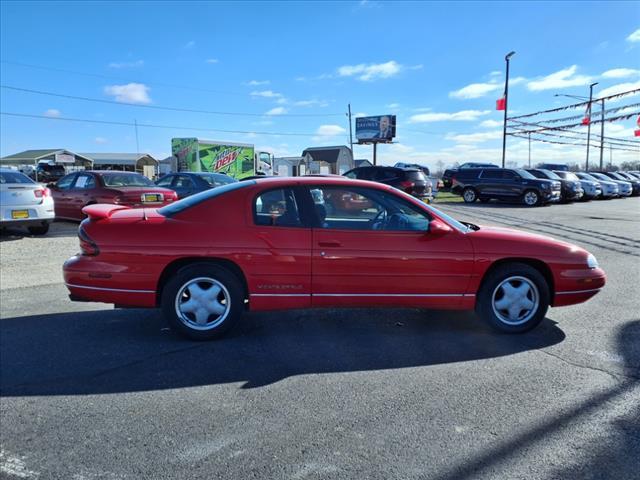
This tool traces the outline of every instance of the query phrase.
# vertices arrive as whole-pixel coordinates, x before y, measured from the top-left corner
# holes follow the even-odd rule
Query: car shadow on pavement
[[[0,242],[19,240],[28,237],[28,238],[41,239],[71,237],[77,237],[79,222],[63,221],[56,220],[50,227],[49,231],[43,235],[34,235],[29,232],[26,227],[3,227],[0,231]]]
[[[107,310],[1,319],[0,344],[0,396],[99,394],[167,389],[235,382],[243,382],[243,388],[260,387],[295,375],[361,371],[435,365],[511,355],[556,344],[564,340],[565,335],[552,321],[546,320],[536,330],[524,335],[504,335],[493,332],[472,314],[456,312],[351,309],[347,310],[311,310],[246,314],[239,326],[222,339],[210,342],[194,342],[186,340],[167,329],[158,312],[153,310]]]
[[[576,453],[575,458],[553,462],[554,469],[543,478],[556,479],[626,479],[637,478],[640,467],[640,319],[625,323],[616,335],[617,349],[624,362],[624,373],[617,376],[619,382],[609,389],[601,390],[589,396],[569,410],[563,409],[556,416],[543,418],[534,427],[505,438],[479,451],[476,455],[468,455],[464,461],[443,473],[429,477],[435,480],[469,480],[479,478],[504,478],[508,475],[500,475],[500,467],[525,456],[531,456],[535,444],[542,445],[553,437],[564,433],[563,438],[570,438],[569,432],[562,432],[572,427],[589,425],[589,430],[596,430],[590,423],[598,423],[598,418],[609,415],[616,417],[608,422],[606,435],[593,435],[591,440],[582,445],[576,441],[572,446]],[[623,397],[631,398],[626,404],[631,408],[623,414],[611,414],[615,409],[614,401],[622,402]]]

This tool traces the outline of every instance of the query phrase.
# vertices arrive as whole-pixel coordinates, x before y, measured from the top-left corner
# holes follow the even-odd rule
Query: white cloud
[[[271,82],[268,80],[252,80],[248,82],[246,82],[246,85],[251,86],[256,86],[267,85]]]
[[[483,97],[492,92],[497,91],[504,87],[500,85],[495,83],[474,83],[464,87],[460,89],[449,93],[449,97],[453,98],[464,99],[470,99]]]
[[[316,130],[316,135],[321,136],[334,136],[346,133],[346,129],[338,125],[322,125]]]
[[[485,120],[479,124],[480,127],[485,128],[495,128],[504,124],[502,122],[494,120]]]
[[[369,116],[368,115],[367,113],[362,112],[358,112],[353,115],[354,118],[365,117]]]
[[[150,88],[144,84],[138,83],[130,83],[125,85],[114,85],[105,87],[104,92],[108,95],[115,97],[115,101],[126,103],[132,103],[147,104],[152,103],[148,93]]]
[[[196,42],[192,40],[188,42],[184,45],[185,50],[186,49],[190,49],[193,48],[196,44]]]
[[[605,97],[616,94],[631,90],[640,89],[640,81],[635,82],[628,82],[614,85],[610,87],[603,89],[598,92],[597,97]],[[639,95],[636,93],[630,96]],[[629,98],[628,96],[624,98]]]
[[[386,108],[393,109],[398,109],[400,106],[400,104],[396,103],[393,103],[386,105]]]
[[[592,81],[592,77],[581,75],[576,75],[577,64],[536,80],[529,81],[527,86],[530,91],[540,91],[554,89],[561,89],[571,87],[588,85]]]
[[[44,116],[52,118],[57,118],[61,117],[61,113],[59,110],[55,109],[47,109],[43,114]]]
[[[266,112],[265,115],[273,116],[282,115],[287,113],[287,109],[283,107],[276,107]]]
[[[250,93],[250,95],[255,97],[274,98],[281,98],[284,96],[280,93],[279,93],[269,90],[264,90],[262,91],[254,91]]]
[[[491,113],[490,110],[481,111],[475,110],[466,110],[452,113],[439,113],[433,112],[414,115],[409,118],[409,123],[423,123],[447,121],[475,121],[480,117]]]
[[[205,63],[210,64],[215,64],[219,63],[219,60],[216,58],[210,58],[205,60]]]
[[[513,78],[510,78],[509,83],[509,87],[514,86],[525,82],[528,80],[524,77],[517,77]]]
[[[138,61],[126,62],[112,62],[108,64],[109,68],[119,69],[124,68],[131,68],[140,67],[144,65],[144,61],[142,60],[136,60]]]
[[[637,29],[637,30],[630,34],[626,39],[628,41],[633,43],[640,42],[640,29]]]
[[[374,64],[345,65],[338,68],[338,75],[342,77],[348,77],[355,76],[362,81],[371,81],[382,78],[388,78],[399,74],[403,67],[403,66],[392,60],[386,63]]]
[[[302,100],[294,102],[294,105],[300,107],[326,107],[328,106],[328,102],[321,100],[313,99],[309,99],[311,100]]]
[[[479,143],[491,140],[500,139],[502,138],[503,132],[501,131],[492,131],[488,132],[477,133],[467,134],[450,134],[445,137],[448,140],[452,140],[461,143]]]
[[[106,138],[102,137],[95,137],[94,142],[97,144],[105,144],[109,141]]]
[[[640,70],[627,68],[617,68],[606,71],[602,73],[602,77],[607,78],[615,78],[613,79],[622,78],[626,78],[640,75]]]
[[[283,105],[288,104],[288,100],[286,98],[282,97],[276,100],[276,104],[278,104]]]

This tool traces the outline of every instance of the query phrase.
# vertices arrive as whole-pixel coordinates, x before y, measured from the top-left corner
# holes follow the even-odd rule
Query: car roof
[[[77,172],[80,173],[91,173],[100,175],[103,174],[112,174],[133,175],[143,175],[137,172],[133,172],[116,170],[84,170],[82,171]]]

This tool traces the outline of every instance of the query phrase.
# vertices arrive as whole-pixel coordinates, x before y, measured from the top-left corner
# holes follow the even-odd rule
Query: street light
[[[502,168],[505,168],[506,139],[507,118],[508,104],[508,93],[509,71],[509,67],[510,59],[516,52],[511,50],[505,57],[506,67],[505,88],[504,93],[505,103],[504,110],[503,133],[503,137],[502,160]]]
[[[599,83],[596,82],[590,85],[590,95],[587,99],[587,97],[565,94],[554,94],[555,97],[563,96],[580,100],[589,100],[588,108],[589,114],[589,119],[587,137],[587,149],[585,169],[588,171],[589,163],[590,132],[591,126],[591,113],[592,95],[593,87]],[[604,131],[605,99],[603,98],[599,100],[601,103],[601,127],[600,164],[600,170],[604,169],[603,168],[604,136]]]

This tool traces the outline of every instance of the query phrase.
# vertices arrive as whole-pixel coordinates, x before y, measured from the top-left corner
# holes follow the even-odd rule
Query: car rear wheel
[[[35,235],[42,235],[46,234],[49,230],[49,223],[45,223],[39,226],[32,226],[28,227],[28,230],[30,234]]]
[[[462,194],[464,202],[467,203],[472,203],[476,201],[478,197],[476,191],[472,188],[468,187],[463,190],[463,194]]]
[[[523,196],[523,203],[528,206],[537,206],[540,202],[540,195],[534,190],[526,190]]]
[[[537,326],[544,318],[548,309],[550,301],[549,287],[543,275],[536,269],[529,265],[520,263],[511,263],[499,267],[491,273],[484,281],[478,293],[476,308],[477,313],[495,329],[505,333],[522,333],[530,330]]]
[[[242,314],[244,298],[242,284],[234,274],[219,266],[202,263],[198,263],[180,269],[175,276],[168,281],[162,291],[161,306],[164,315],[172,329],[194,340],[207,340],[219,337],[228,331],[239,319]]]

